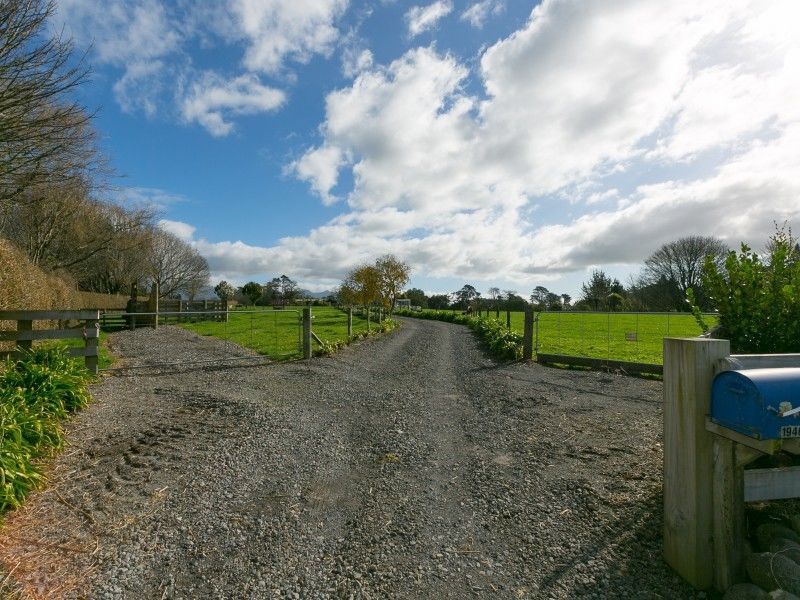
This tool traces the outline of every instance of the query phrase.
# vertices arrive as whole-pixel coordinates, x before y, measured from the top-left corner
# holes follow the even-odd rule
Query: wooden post
[[[367,327],[367,332],[371,331],[371,318],[370,320],[371,314],[371,307],[367,305],[366,309]]]
[[[714,581],[713,540],[713,488],[714,478],[713,435],[706,430],[705,421],[710,405],[711,386],[716,362],[730,354],[730,341],[698,338],[664,338],[664,474],[663,481],[664,503],[664,559],[675,571],[696,589],[708,589]]]
[[[348,339],[353,337],[353,306],[348,307],[347,320],[347,333]]]
[[[511,329],[511,312],[512,311],[508,310],[506,312],[506,325],[508,329]]]
[[[763,453],[723,437],[715,435],[713,441],[713,466],[714,470],[713,489],[714,587],[723,594],[730,586],[744,581],[744,550],[745,528],[744,487],[743,467]]]
[[[99,320],[86,320],[84,325],[85,347],[86,352],[85,359],[85,366],[89,372],[96,375],[98,372],[98,346],[100,326]],[[97,319],[99,319],[99,310]]]
[[[303,335],[303,357],[306,359],[310,359],[312,354],[311,339],[312,325],[312,315],[310,307],[307,306],[303,308],[303,329],[302,327]]]
[[[17,320],[17,332],[28,332],[32,331],[32,320]],[[20,350],[28,352],[32,349],[32,340],[17,340],[17,346]]]
[[[523,360],[531,360],[533,352],[533,325],[534,321],[533,308],[532,306],[526,306],[524,316],[523,356]]]

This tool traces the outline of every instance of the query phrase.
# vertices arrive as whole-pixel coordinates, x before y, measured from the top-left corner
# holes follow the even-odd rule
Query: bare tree
[[[34,182],[69,179],[83,172],[96,155],[93,146],[94,133],[89,122],[91,117],[80,104],[70,98],[71,92],[86,80],[88,70],[81,60],[74,60],[72,42],[59,36],[47,36],[47,21],[55,10],[55,0],[1,0],[0,5],[0,133],[0,201],[15,197]]]
[[[11,208],[12,224],[5,233],[6,237],[26,253],[34,264],[51,271],[67,271],[87,290],[116,292],[141,278],[144,273],[140,267],[135,274],[137,264],[141,265],[142,248],[150,247],[148,238],[153,216],[153,212],[147,209],[128,210],[116,205],[96,201],[89,197],[88,185],[82,177],[57,184],[37,184],[25,190]]]
[[[721,261],[729,249],[720,239],[709,236],[687,236],[663,245],[650,256],[645,262],[645,274],[651,283],[665,280],[676,286],[679,305],[673,307],[680,310],[685,310],[685,303],[686,293],[689,288],[693,289],[697,297],[702,296],[701,285],[701,277],[706,256],[710,256],[717,262]]]
[[[153,232],[152,245],[148,262],[150,280],[158,285],[160,297],[172,296],[181,292],[197,289],[207,284],[209,277],[209,267],[206,259],[201,256],[196,249],[173,234],[157,229]]]

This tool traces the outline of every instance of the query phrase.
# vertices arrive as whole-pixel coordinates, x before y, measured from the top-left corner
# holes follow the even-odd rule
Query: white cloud
[[[157,222],[159,228],[170,233],[187,242],[192,241],[196,228],[193,226],[184,222],[164,219]]]
[[[358,49],[354,47],[346,47],[342,54],[342,71],[345,77],[351,78],[372,67],[374,59],[373,54],[369,49]]]
[[[288,172],[295,172],[300,179],[309,182],[322,199],[324,204],[329,205],[335,203],[337,198],[330,193],[337,183],[339,168],[345,163],[342,150],[334,146],[322,146],[307,152],[297,161],[289,165]]]
[[[275,111],[283,105],[286,99],[285,92],[261,84],[255,75],[243,75],[231,80],[225,80],[213,73],[207,72],[204,76],[193,84],[181,104],[182,115],[187,122],[197,121],[213,135],[219,137],[227,135],[233,131],[233,123],[225,119],[225,115],[247,115]]]
[[[439,20],[452,12],[453,6],[451,0],[439,0],[427,6],[415,6],[409,9],[405,14],[409,35],[413,37],[425,31],[434,27]]]
[[[158,188],[142,187],[123,187],[116,191],[116,194],[112,195],[112,199],[122,205],[136,207],[148,207],[158,209],[164,209],[169,206],[178,203],[187,201],[183,195],[169,192]]]
[[[234,5],[234,12],[238,19],[239,28],[248,39],[249,45],[244,57],[244,64],[248,70],[269,73],[278,73],[287,57],[304,64],[315,54],[329,55],[340,34],[333,23],[345,12],[349,0],[315,0],[311,2],[299,2],[295,0],[237,0]]]
[[[469,22],[474,27],[481,28],[490,15],[497,15],[503,12],[505,6],[503,0],[482,0],[472,5],[461,14],[461,20]]]
[[[454,58],[427,48],[414,49],[387,66],[363,71],[349,87],[328,94],[322,144],[291,166],[328,203],[341,169],[350,169],[355,183],[346,198],[351,211],[305,237],[283,240],[275,249],[284,259],[311,271],[315,255],[337,248],[324,268],[342,270],[363,257],[391,250],[411,261],[415,268],[431,276],[494,277],[523,282],[601,263],[636,264],[660,243],[691,233],[717,234],[731,242],[766,238],[773,220],[800,219],[800,148],[795,130],[800,122],[798,40],[774,17],[764,26],[759,2],[715,3],[618,1],[588,5],[577,0],[547,0],[534,10],[526,26],[484,52],[480,72],[487,96],[481,100],[463,92],[471,73]],[[694,163],[697,152],[716,151],[716,163]],[[558,206],[566,195],[572,216]]]
[[[92,48],[92,63],[109,65],[121,71],[113,86],[117,102],[125,112],[143,111],[148,117],[178,115],[186,122],[198,122],[214,136],[226,135],[234,128],[229,115],[271,111],[281,106],[285,99],[284,92],[262,85],[257,78],[258,73],[277,74],[285,70],[287,62],[307,63],[315,54],[329,56],[341,35],[335,25],[347,8],[349,0],[316,0],[312,2],[298,2],[294,0],[245,0],[204,2],[199,5],[185,1],[148,0],[102,3],[91,0],[59,0],[57,17],[52,24],[54,31],[64,29],[81,47]],[[242,54],[241,63],[245,73],[219,75],[212,81],[207,71],[194,66],[189,49],[196,42],[208,49],[221,45],[238,47]],[[367,67],[366,56],[360,57],[362,67]]]

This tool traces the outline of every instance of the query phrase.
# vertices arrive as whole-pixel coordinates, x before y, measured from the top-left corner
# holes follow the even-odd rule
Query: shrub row
[[[317,355],[325,356],[333,354],[354,341],[382,333],[390,332],[399,326],[398,322],[392,319],[386,318],[379,324],[374,322],[370,331],[362,331],[356,333],[348,339],[342,340],[324,341],[322,346],[316,352]]]
[[[75,361],[70,359],[65,348],[51,346],[36,349],[17,362],[6,362],[0,369],[0,512],[20,505],[27,494],[41,483],[44,478],[38,461],[63,445],[62,421],[72,413],[85,406],[89,399],[87,385],[92,376]]]
[[[456,312],[429,310],[416,311],[401,309],[396,311],[397,315],[432,320],[436,320],[465,325],[477,333],[491,354],[497,358],[505,360],[517,360],[522,358],[523,335],[519,333],[508,329],[505,324],[495,318],[471,316]]]

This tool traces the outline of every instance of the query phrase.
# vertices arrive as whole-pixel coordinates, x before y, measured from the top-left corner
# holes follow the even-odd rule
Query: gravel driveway
[[[500,365],[485,357],[468,329],[445,323],[406,319],[394,334],[353,345],[330,359],[230,368],[135,370],[105,378],[92,389],[96,401],[70,424],[70,445],[56,461],[49,488],[31,499],[26,510],[11,515],[0,533],[0,560],[31,588],[56,597],[127,598],[693,598],[693,594],[661,559],[661,383],[607,374],[559,370],[520,364]],[[115,334],[111,345],[130,367],[152,361],[178,362],[229,354],[248,355],[239,347],[170,327]]]

